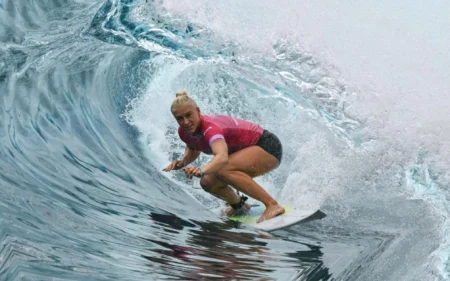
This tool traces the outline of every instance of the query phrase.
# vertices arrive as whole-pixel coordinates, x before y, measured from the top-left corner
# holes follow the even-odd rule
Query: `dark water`
[[[445,280],[447,212],[442,178],[428,157],[407,157],[411,152],[371,138],[364,133],[364,120],[352,117],[345,111],[347,88],[325,73],[310,54],[291,49],[281,43],[273,46],[278,60],[252,54],[238,43],[217,39],[208,27],[196,25],[170,15],[159,1],[0,1],[0,186],[0,280]],[[259,122],[279,135],[287,152],[281,168],[260,180],[273,195],[290,204],[320,207],[328,216],[268,234],[228,222],[216,215],[221,204],[199,190],[198,182],[185,180],[180,174],[166,175],[159,170],[182,151],[169,110],[174,93],[181,88],[188,89],[206,112],[230,114]],[[412,189],[432,196],[411,198]]]

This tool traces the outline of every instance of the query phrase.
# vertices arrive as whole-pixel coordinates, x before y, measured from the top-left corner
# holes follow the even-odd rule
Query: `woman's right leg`
[[[239,202],[240,198],[229,185],[231,185],[238,190],[263,203],[266,207],[265,211],[257,221],[258,222],[274,217],[285,212],[285,209],[258,184],[253,179],[253,178],[264,174],[274,169],[279,165],[279,161],[275,156],[258,146],[251,146],[238,151],[230,155],[226,166],[214,174],[205,175],[200,182],[203,189],[220,198],[226,201],[230,204],[235,204]],[[244,212],[250,205],[245,204]]]
[[[219,180],[213,175],[206,175],[200,180],[200,184],[204,190],[216,197],[227,202],[230,205],[238,203],[241,201],[241,196],[238,195],[233,188],[232,188],[227,184]],[[236,210],[230,207],[224,209],[223,213],[228,216],[231,216],[238,213],[246,213],[250,208],[250,204],[244,203],[242,207]]]
[[[235,204],[240,202],[241,197],[227,184],[223,182],[218,179],[213,175],[206,175],[200,179],[200,183],[201,187],[206,191],[216,197],[225,201],[229,204]]]

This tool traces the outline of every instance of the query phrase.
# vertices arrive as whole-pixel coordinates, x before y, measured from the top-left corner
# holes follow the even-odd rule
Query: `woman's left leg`
[[[278,167],[279,163],[278,159],[260,147],[258,146],[250,146],[234,153],[229,156],[228,164],[216,173],[214,174],[219,180],[232,186],[238,190],[257,200],[262,202],[266,207],[266,209],[262,216],[258,220],[258,222],[274,217],[285,212],[284,208],[279,205],[276,200],[272,197],[259,185],[253,180],[253,178],[264,174]]]

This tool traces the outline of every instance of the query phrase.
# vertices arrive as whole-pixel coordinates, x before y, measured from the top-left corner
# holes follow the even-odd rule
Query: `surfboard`
[[[300,209],[287,206],[283,206],[286,210],[284,214],[280,215],[268,220],[258,223],[256,223],[257,219],[262,215],[266,207],[262,205],[253,205],[250,210],[250,211],[244,214],[240,214],[229,217],[230,220],[246,224],[254,228],[263,230],[268,231],[272,231],[280,229],[291,226],[297,223],[304,221],[318,213],[321,211],[317,209]]]

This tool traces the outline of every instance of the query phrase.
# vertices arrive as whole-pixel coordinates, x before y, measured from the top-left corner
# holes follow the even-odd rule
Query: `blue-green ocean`
[[[0,0],[0,280],[361,280],[365,281],[450,280],[449,258],[450,136],[448,53],[440,47],[450,43],[445,4],[407,3],[386,4],[390,1],[344,4],[333,1],[279,1],[69,0]],[[186,180],[181,172],[165,173],[160,170],[184,152],[176,131],[177,125],[169,110],[176,91],[183,89],[196,99],[203,113],[226,114],[256,122],[280,137],[284,150],[283,162],[277,170],[256,180],[283,204],[305,208],[319,207],[327,216],[270,233],[231,223],[219,215],[222,204],[200,188],[198,179]],[[196,164],[210,160],[203,155]],[[414,22],[428,22],[416,28]]]

